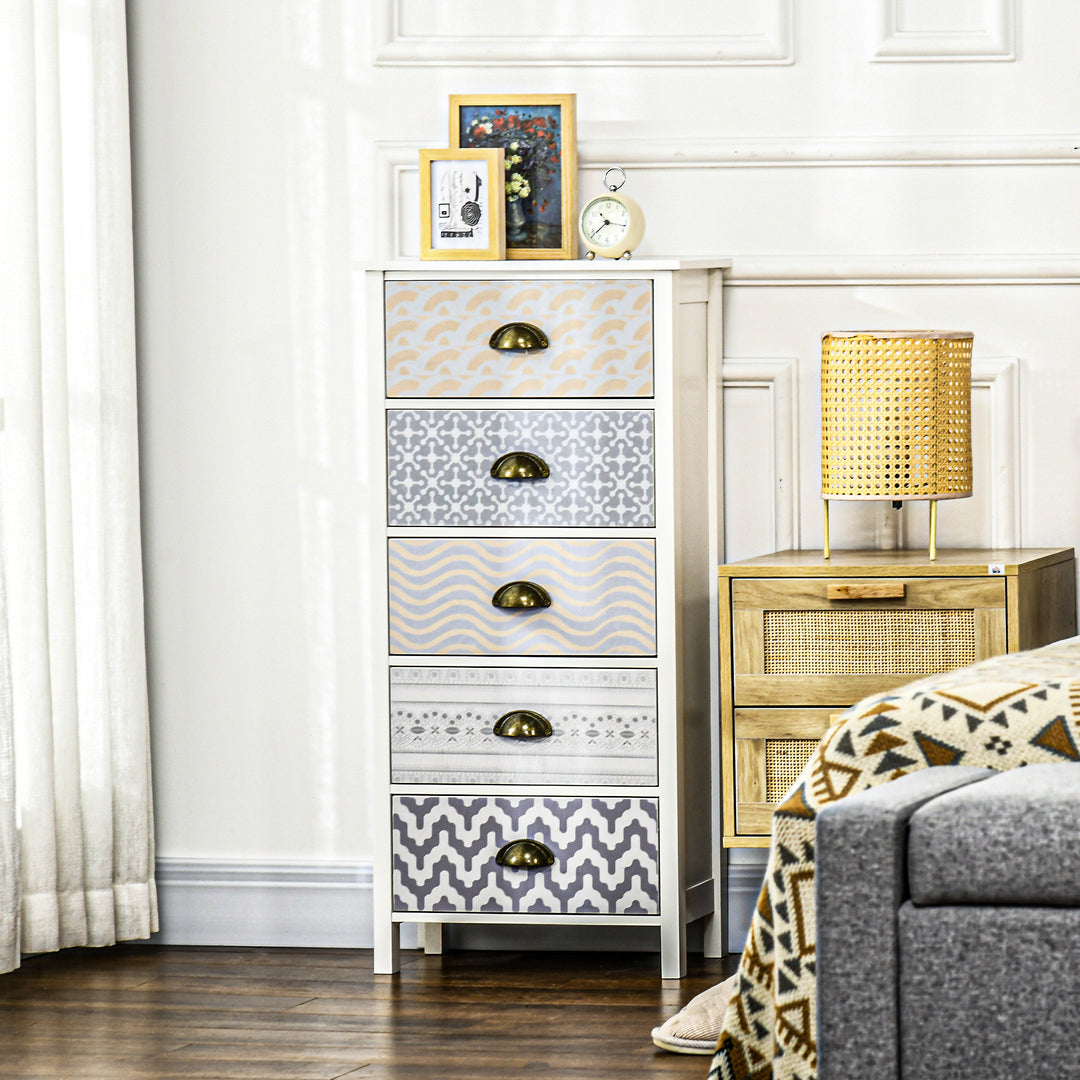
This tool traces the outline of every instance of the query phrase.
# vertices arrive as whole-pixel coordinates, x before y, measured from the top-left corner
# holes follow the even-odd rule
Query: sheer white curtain
[[[20,954],[147,937],[157,925],[143,620],[136,425],[133,276],[125,15],[123,0],[0,0],[0,394],[4,401],[4,428],[0,436],[0,892],[0,971],[18,966]]]

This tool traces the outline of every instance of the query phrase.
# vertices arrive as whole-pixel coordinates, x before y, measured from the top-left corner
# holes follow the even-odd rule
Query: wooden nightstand
[[[817,551],[785,551],[719,567],[723,843],[725,847],[768,846],[772,808],[796,777],[836,715],[864,697],[1002,653],[1037,647],[1076,633],[1076,575],[1073,549],[942,550],[932,563],[923,551],[834,551],[828,561]]]

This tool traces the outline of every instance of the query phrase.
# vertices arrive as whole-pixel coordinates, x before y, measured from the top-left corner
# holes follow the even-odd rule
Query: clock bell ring
[[[620,167],[612,167],[605,172],[603,182],[608,192],[594,197],[586,203],[579,216],[579,233],[586,247],[586,257],[591,260],[597,255],[613,259],[628,258],[644,237],[645,221],[643,211],[636,201],[629,196],[618,194],[626,179],[626,172]],[[615,181],[609,179],[613,173],[620,174]]]

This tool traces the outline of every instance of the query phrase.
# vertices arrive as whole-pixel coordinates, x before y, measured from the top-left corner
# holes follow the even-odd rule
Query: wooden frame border
[[[420,253],[422,259],[453,260],[502,260],[505,256],[505,200],[502,196],[504,183],[504,151],[500,148],[453,148],[449,149],[421,149],[419,153],[420,193]],[[487,196],[484,201],[488,222],[488,245],[484,248],[436,247],[433,242],[432,166],[434,162],[459,161],[484,162]],[[496,192],[500,195],[496,199],[491,196]]]
[[[449,98],[450,127],[449,140],[452,147],[461,146],[461,108],[466,106],[515,107],[559,107],[561,123],[559,161],[560,195],[560,247],[506,247],[507,259],[570,259],[575,258],[578,234],[577,201],[576,94],[486,94],[482,95],[452,94]]]

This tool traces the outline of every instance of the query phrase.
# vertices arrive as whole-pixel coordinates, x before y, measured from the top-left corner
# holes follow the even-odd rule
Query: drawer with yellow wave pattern
[[[648,539],[484,539],[399,537],[388,540],[390,652],[394,654],[445,655],[656,656],[655,578],[655,542]]]
[[[653,393],[653,322],[652,283],[647,279],[534,280],[388,281],[385,285],[386,391],[388,397],[651,397]],[[547,341],[546,348],[503,351],[491,347],[490,338],[501,326],[521,321],[540,329]]]

